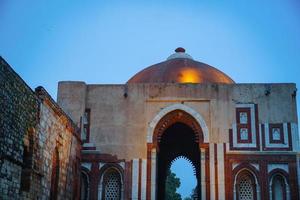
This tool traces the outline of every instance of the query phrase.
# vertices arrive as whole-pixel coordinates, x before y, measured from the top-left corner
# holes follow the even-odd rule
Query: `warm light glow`
[[[179,79],[180,84],[181,83],[200,83],[201,81],[201,77],[199,76],[199,72],[195,69],[186,69],[182,71],[181,71]]]

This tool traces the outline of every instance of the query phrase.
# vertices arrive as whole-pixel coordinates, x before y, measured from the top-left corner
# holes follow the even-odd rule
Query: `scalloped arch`
[[[180,155],[182,156],[178,156],[176,157],[168,164],[167,168],[169,169],[172,165],[173,163],[179,159],[183,159],[190,163],[190,166],[191,164],[193,171],[193,173],[196,177],[196,166],[195,165],[188,157],[184,156]]]

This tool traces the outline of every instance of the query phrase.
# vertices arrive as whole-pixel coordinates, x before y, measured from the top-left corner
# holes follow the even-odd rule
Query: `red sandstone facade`
[[[192,163],[197,181],[195,188],[197,199],[228,199],[299,199],[299,138],[297,120],[295,94],[296,88],[294,84],[238,84],[225,74],[210,66],[196,61],[181,48],[172,55],[165,61],[149,67],[136,74],[124,85],[88,85],[82,82],[59,82],[58,102],[70,117],[83,128],[81,134],[84,139],[81,166],[82,170],[81,199],[163,199],[166,175],[166,170],[175,159],[182,157]]]

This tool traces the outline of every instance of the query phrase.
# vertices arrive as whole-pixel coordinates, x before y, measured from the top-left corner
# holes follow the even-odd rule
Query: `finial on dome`
[[[185,49],[181,47],[179,47],[175,49],[175,52],[178,53],[185,53]]]
[[[175,53],[174,53],[167,58],[167,60],[175,59],[176,58],[190,59],[194,60],[193,59],[189,54],[185,53],[185,49],[183,47],[179,47],[175,49]]]

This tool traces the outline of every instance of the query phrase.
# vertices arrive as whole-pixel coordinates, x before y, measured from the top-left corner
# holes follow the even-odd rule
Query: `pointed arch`
[[[193,117],[200,126],[202,130],[203,137],[203,141],[204,143],[208,143],[209,141],[209,133],[208,128],[203,117],[196,111],[193,109],[183,104],[172,104],[162,109],[153,119],[149,124],[147,132],[147,143],[153,143],[153,137],[154,131],[157,125],[162,118],[169,113],[176,110],[181,110],[187,113]]]
[[[186,130],[188,130],[193,134],[188,137],[183,137],[189,141],[185,144],[189,143],[193,145],[187,147],[186,151],[193,152],[193,159],[196,166],[196,176],[198,183],[201,183],[200,178],[204,177],[204,173],[201,177],[201,171],[205,170],[205,165],[201,165],[200,156],[201,158],[200,149],[202,145],[206,147],[203,143],[209,143],[209,131],[203,117],[196,111],[190,107],[183,104],[176,103],[165,107],[157,114],[149,124],[147,132],[147,199],[156,199],[158,194],[162,197],[163,193],[165,173],[164,170],[166,166],[166,162],[160,162],[167,159],[169,162],[171,154],[165,148],[163,156],[160,150],[162,150],[162,141],[166,135],[164,134],[167,132],[175,127],[180,127]],[[205,185],[198,184],[198,194],[205,194],[206,182]],[[177,142],[180,136],[176,130],[177,134]],[[177,153],[182,153],[186,154],[187,152],[178,152]],[[175,148],[171,151],[174,153]],[[158,165],[162,165],[162,167],[158,167]],[[157,182],[157,178],[161,179]]]
[[[83,200],[88,200],[90,197],[90,175],[89,170],[84,167],[81,167],[80,185],[80,199]]]
[[[260,198],[260,182],[258,178],[258,172],[254,167],[249,164],[245,163],[243,163],[234,169],[234,173],[233,194],[234,200],[243,199],[251,199],[256,200]]]
[[[269,198],[272,200],[280,200],[278,199],[286,200],[290,200],[290,191],[289,176],[287,172],[281,169],[273,169],[269,174]]]
[[[100,180],[98,184],[98,199],[103,199],[103,200],[107,199],[111,199],[122,200],[124,197],[124,173],[122,167],[121,167],[117,164],[107,164],[100,168]]]

